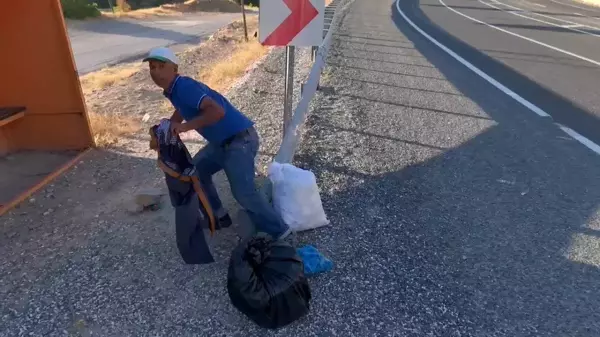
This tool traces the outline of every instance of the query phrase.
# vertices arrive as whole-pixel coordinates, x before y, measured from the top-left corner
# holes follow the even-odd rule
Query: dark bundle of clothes
[[[297,253],[295,248],[285,241],[275,240],[267,234],[259,233],[241,242],[232,254],[229,266],[227,284],[228,294],[233,305],[259,326],[270,329],[282,328],[304,316],[309,312],[311,296],[310,288],[304,273],[303,261]]]
[[[215,229],[215,219],[209,203],[202,190],[189,152],[178,135],[170,134],[170,120],[162,120],[159,124],[150,128],[150,147],[158,152],[158,165],[165,174],[165,181],[167,185],[172,206],[175,208],[176,238],[178,248],[185,263],[192,264],[207,264],[215,261],[203,229],[209,228],[212,236]]]

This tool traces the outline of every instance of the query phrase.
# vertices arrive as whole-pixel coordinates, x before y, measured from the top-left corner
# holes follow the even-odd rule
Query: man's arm
[[[175,110],[170,118],[170,121],[173,122],[181,123],[183,122],[183,118],[178,110]]]
[[[202,100],[199,106],[199,116],[185,123],[176,126],[175,130],[177,133],[191,131],[189,130],[200,129],[213,124],[217,122],[223,118],[225,114],[223,107],[221,106],[212,99],[206,95]]]

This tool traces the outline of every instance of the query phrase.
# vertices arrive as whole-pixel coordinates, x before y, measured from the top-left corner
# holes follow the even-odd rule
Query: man
[[[178,74],[178,58],[169,48],[157,48],[150,51],[144,62],[148,61],[151,79],[164,90],[164,94],[176,109],[171,117],[171,131],[177,134],[195,130],[209,142],[192,160],[197,168],[200,182],[218,220],[218,228],[229,227],[233,222],[224,208],[213,183],[212,176],[220,170],[224,170],[229,181],[232,193],[237,202],[245,209],[258,230],[265,232],[277,239],[284,239],[292,232],[276,213],[264,196],[256,190],[254,181],[255,173],[255,159],[259,146],[259,138],[252,121],[238,110],[224,97],[204,84],[193,79]]]

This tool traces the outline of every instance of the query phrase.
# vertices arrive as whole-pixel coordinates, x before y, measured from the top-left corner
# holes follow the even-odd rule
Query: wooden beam
[[[24,117],[25,113],[26,112],[20,112],[4,119],[1,119],[0,122],[0,127],[2,127],[14,121]]]

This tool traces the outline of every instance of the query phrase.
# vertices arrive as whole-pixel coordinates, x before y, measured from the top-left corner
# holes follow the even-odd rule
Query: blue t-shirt
[[[251,127],[254,123],[236,108],[224,97],[204,84],[186,76],[178,76],[173,82],[169,90],[164,92],[164,94],[187,122],[197,117],[202,113],[199,108],[202,101],[205,97],[209,97],[222,107],[225,113],[224,117],[215,124],[196,130],[199,133],[210,143],[219,144],[238,133]]]

